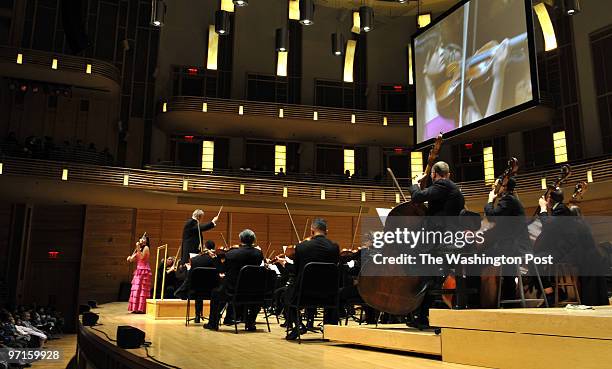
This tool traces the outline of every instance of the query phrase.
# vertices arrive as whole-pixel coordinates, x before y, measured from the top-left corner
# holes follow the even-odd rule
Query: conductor
[[[191,218],[184,225],[182,237],[182,252],[181,263],[186,264],[190,258],[190,254],[195,254],[199,253],[202,246],[202,233],[215,227],[219,216],[215,216],[209,223],[202,223],[204,211],[200,209],[195,209]]]

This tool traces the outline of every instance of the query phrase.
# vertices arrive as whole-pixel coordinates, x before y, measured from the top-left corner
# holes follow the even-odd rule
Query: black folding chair
[[[296,286],[295,294],[287,307],[290,314],[291,309],[295,309],[297,313],[297,319],[298,341],[301,345],[301,336],[300,327],[302,319],[301,309],[315,308],[320,308],[334,310],[338,316],[339,312],[339,270],[337,265],[333,263],[311,262],[305,265]],[[289,333],[289,324],[287,324],[287,333]],[[324,329],[323,331],[323,340],[324,338]]]
[[[274,282],[269,277],[271,271],[263,266],[246,265],[241,268],[237,280],[236,286],[234,291],[228,291],[227,294],[230,298],[229,303],[232,307],[234,325],[236,335],[238,332],[238,323],[236,313],[238,305],[244,307],[243,316],[245,323],[247,319],[248,307],[256,306],[264,308],[264,316],[266,321],[268,332],[271,332],[268,318],[268,314],[265,308],[266,301],[271,298],[270,291],[274,288],[266,284]]]
[[[277,323],[279,322],[278,316],[272,312],[274,307],[274,294],[275,290],[279,287],[279,283],[280,277],[273,270],[266,268],[266,283],[265,281],[266,290],[264,294],[264,304],[263,308],[268,317],[272,315],[276,315]]]
[[[210,300],[211,296],[211,291],[219,285],[220,281],[219,275],[216,268],[208,267],[199,267],[190,270],[187,278],[189,278],[189,289],[187,293],[187,299],[186,318],[185,325],[187,326],[191,320],[195,320],[195,317],[190,319],[190,300]]]

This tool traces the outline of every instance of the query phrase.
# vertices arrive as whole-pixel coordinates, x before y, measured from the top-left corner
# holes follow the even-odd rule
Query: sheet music
[[[391,211],[393,209],[381,208],[376,208],[377,213],[380,219],[383,226],[385,225],[386,219],[388,215]]]

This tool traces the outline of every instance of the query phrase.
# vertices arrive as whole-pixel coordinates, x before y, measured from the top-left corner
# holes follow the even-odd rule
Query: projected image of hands
[[[531,69],[528,44],[527,19],[524,0],[471,0],[415,38],[415,72],[417,83],[417,121],[418,143],[436,137],[440,132],[447,133],[533,100]]]

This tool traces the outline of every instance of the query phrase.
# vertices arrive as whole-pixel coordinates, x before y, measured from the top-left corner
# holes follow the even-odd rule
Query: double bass
[[[528,231],[530,239],[534,245],[534,249],[537,250],[538,246],[537,240],[542,232],[542,222],[538,216],[540,212],[540,207],[537,205],[533,216],[534,218],[528,225]],[[547,200],[552,192],[561,187],[566,180],[570,177],[571,173],[571,168],[568,164],[561,166],[559,175],[555,181],[553,185],[549,185],[546,191],[542,197]]]
[[[574,191],[571,198],[569,202],[570,204],[575,205],[579,203],[588,189],[588,183],[585,181],[579,181],[575,186]]]
[[[394,264],[385,265],[385,275],[377,275],[376,268],[378,267],[368,260],[363,262],[358,282],[358,291],[365,302],[374,309],[394,315],[406,315],[416,310],[421,304],[426,294],[426,289],[423,285],[423,279],[418,276],[406,276],[402,266]],[[396,187],[405,201],[393,208],[386,218],[384,230],[388,231],[397,227],[398,223],[393,221],[393,217],[403,217],[397,219],[411,219],[415,222],[419,222],[426,213],[426,208],[424,204],[407,201],[392,171],[388,169]],[[424,178],[419,184],[422,189],[425,187],[433,166],[438,157],[442,142],[442,134],[437,137],[432,149],[429,154]],[[410,226],[408,223],[400,226]]]

